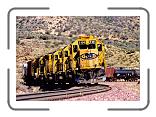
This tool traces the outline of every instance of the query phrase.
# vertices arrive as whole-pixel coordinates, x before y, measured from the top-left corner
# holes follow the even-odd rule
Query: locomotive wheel
[[[58,83],[59,87],[62,87],[60,88],[64,87],[65,83],[66,84],[64,76],[61,74],[59,74],[58,77]]]
[[[64,79],[62,75],[59,75],[58,79],[61,80],[63,80]]]

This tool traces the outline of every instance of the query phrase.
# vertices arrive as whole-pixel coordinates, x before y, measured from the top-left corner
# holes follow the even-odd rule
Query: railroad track
[[[60,100],[69,98],[82,96],[87,95],[94,94],[102,92],[105,92],[111,90],[111,89],[112,88],[107,85],[100,85],[102,84],[94,86],[83,87],[76,89],[69,89],[65,90],[51,91],[42,93],[28,94],[16,95],[16,100],[19,101],[49,101]]]

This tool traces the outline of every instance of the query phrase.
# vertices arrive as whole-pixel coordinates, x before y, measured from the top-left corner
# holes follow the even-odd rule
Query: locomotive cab
[[[42,80],[46,78],[46,74],[47,70],[46,72],[46,66],[44,65],[46,65],[45,61],[46,63],[45,58],[46,57],[42,56],[39,58],[39,78]]]
[[[62,76],[63,66],[62,60],[63,56],[62,49],[60,49],[58,50],[53,53],[52,64],[53,68],[52,66],[53,70],[53,74],[56,74],[53,76],[56,82],[60,82],[60,80],[63,80],[63,74]]]
[[[80,57],[80,64],[79,62],[80,66],[80,69],[83,70],[91,69],[100,68],[98,60],[98,54],[97,43],[96,38],[95,38],[92,36],[87,36],[83,37],[80,37],[78,40],[79,51]]]
[[[102,44],[102,42],[96,38],[92,36],[81,36],[74,42],[77,42],[77,44],[75,44],[71,47],[73,47],[73,53],[76,53],[74,57],[72,58],[75,58],[76,63],[74,64],[76,69],[75,70],[76,79],[75,77],[76,81],[78,76],[79,78],[78,77],[79,80],[77,81],[83,80],[88,81],[86,82],[91,83],[93,81],[94,83],[98,81],[96,80],[100,80],[103,78],[99,76],[106,74],[105,73],[105,57],[104,44]]]
[[[52,53],[48,53],[50,54],[44,56],[45,58],[45,68],[46,72],[45,76],[49,79],[51,80],[52,78],[52,71],[53,73],[52,69],[53,71],[52,66],[52,57],[53,57]]]
[[[32,77],[35,79],[39,77],[39,58],[35,58],[32,62]]]

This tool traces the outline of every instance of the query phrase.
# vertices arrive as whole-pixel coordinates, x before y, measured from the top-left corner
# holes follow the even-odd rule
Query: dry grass
[[[106,61],[107,65],[113,66],[116,67],[127,67],[138,68],[140,65],[140,53],[139,51],[129,52],[128,50],[119,48],[112,45],[106,45]]]

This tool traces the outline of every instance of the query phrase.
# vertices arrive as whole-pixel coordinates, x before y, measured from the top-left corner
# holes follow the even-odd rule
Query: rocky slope
[[[29,56],[31,53],[33,58],[35,54],[36,55],[40,55],[40,53],[45,54],[50,51],[54,48],[59,48],[60,46],[64,46],[70,43],[80,34],[91,34],[96,36],[101,39],[103,39],[106,45],[110,49],[106,52],[107,56],[107,60],[110,56],[114,56],[118,57],[119,54],[114,51],[119,51],[125,50],[124,51],[120,56],[125,52],[126,56],[129,51],[134,51],[138,53],[139,53],[139,49],[140,47],[139,43],[140,21],[140,17],[135,16],[133,17],[127,16],[118,17],[116,16],[112,17],[108,16],[104,17],[95,17],[87,16],[83,17],[78,16],[74,17],[62,16],[47,16],[49,17],[43,16],[45,17],[37,16],[39,17],[34,16],[30,16],[24,17],[26,16],[24,16],[17,17],[16,23],[17,31],[17,60],[18,58],[18,52],[20,52],[24,49],[29,50],[24,52],[23,52],[19,55],[22,56]],[[120,60],[116,62],[122,63],[124,63],[125,62]],[[133,66],[130,64],[134,62],[130,62],[127,66]],[[139,56],[137,55],[138,60],[136,61],[139,62]],[[139,63],[136,65],[134,66],[139,66]],[[112,65],[116,65],[115,63],[111,64]],[[108,60],[108,66],[110,64]],[[109,51],[112,50],[113,52]],[[37,44],[38,46],[35,45]]]
[[[93,17],[94,16],[86,17],[79,16],[75,17],[58,17],[60,16],[52,17],[37,17],[32,16],[28,17],[17,17],[17,26],[16,24],[17,30],[17,40],[18,38],[22,38],[49,39],[61,39],[69,37],[74,37],[80,34],[90,34],[103,38],[117,38],[125,40],[129,39],[138,40],[139,40],[140,22],[140,17],[128,17],[124,16],[120,17],[115,16],[113,17],[108,16],[104,17],[97,17],[99,16]]]

